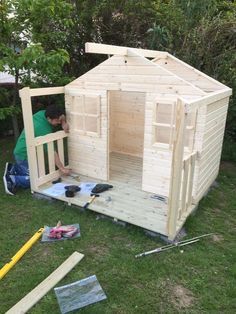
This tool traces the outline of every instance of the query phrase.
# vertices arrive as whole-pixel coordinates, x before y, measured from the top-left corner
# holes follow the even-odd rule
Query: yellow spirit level
[[[31,247],[40,237],[42,234],[44,230],[44,228],[40,228],[22,247],[16,254],[12,257],[10,262],[5,264],[0,270],[0,279],[2,279],[6,274],[19,260]]]

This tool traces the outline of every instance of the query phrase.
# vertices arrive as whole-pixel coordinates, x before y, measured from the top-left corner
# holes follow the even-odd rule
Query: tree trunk
[[[15,72],[15,83],[14,87],[13,102],[12,107],[16,107],[17,103],[17,99],[19,94],[19,73],[17,69]],[[18,139],[19,135],[19,127],[18,122],[17,115],[12,115],[12,122],[14,134],[15,142]]]

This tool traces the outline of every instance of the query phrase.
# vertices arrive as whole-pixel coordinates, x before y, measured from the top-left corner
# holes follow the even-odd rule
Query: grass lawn
[[[62,280],[56,286],[67,284],[95,274],[107,296],[107,300],[89,306],[77,312],[82,313],[185,313],[236,313],[236,243],[236,165],[232,163],[222,163],[220,174],[217,180],[218,184],[201,202],[197,212],[189,218],[185,226],[188,238],[212,232],[217,234],[206,238],[195,244],[184,247],[182,253],[177,249],[137,259],[133,258],[137,254],[165,244],[160,239],[147,237],[141,228],[130,225],[124,227],[103,219],[96,219],[97,214],[89,211],[82,212],[76,207],[70,207],[59,201],[50,202],[33,198],[29,190],[19,191],[16,196],[5,195],[2,182],[0,186],[1,199],[0,204],[0,268],[4,265],[39,228],[45,225],[54,226],[59,219],[65,224],[79,223],[81,228],[81,238],[48,244],[38,241],[9,272],[0,282],[0,313],[4,313],[42,281],[76,250],[86,255],[81,262]],[[60,313],[53,289],[32,308],[28,313]],[[0,170],[3,175],[5,161],[12,161],[13,140],[9,139],[0,139],[0,149],[1,155]]]

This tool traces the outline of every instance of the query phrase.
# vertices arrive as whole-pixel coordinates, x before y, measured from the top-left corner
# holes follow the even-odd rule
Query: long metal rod
[[[141,257],[143,257],[154,253],[158,253],[177,247],[179,247],[194,243],[199,241],[201,238],[209,236],[215,234],[213,233],[208,233],[210,234],[205,234],[200,236],[188,239],[174,243],[158,248],[155,249],[150,251],[144,252],[140,254],[135,255],[136,258]]]

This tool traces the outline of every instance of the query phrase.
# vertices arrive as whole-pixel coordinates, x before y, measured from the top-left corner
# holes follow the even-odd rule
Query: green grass
[[[236,214],[236,165],[231,163],[223,163],[217,180],[218,184],[201,202],[197,212],[189,218],[185,226],[188,238],[211,232],[216,232],[218,236],[202,239],[199,243],[184,247],[183,253],[176,249],[159,254],[154,254],[144,258],[135,259],[133,255],[163,245],[160,239],[147,237],[141,228],[129,225],[124,227],[103,219],[96,220],[96,213],[88,211],[83,213],[76,207],[70,207],[59,201],[50,202],[33,198],[29,191],[19,191],[16,196],[5,195],[2,182],[0,186],[1,199],[0,204],[0,268],[4,265],[39,228],[45,225],[55,225],[59,219],[65,224],[79,223],[81,227],[81,238],[48,244],[38,241],[9,272],[0,282],[0,312],[4,313],[43,280],[76,250],[84,254],[84,258],[57,286],[73,282],[95,274],[107,296],[107,300],[89,306],[79,311],[79,313],[200,313],[236,313],[236,287],[235,283],[236,271],[235,263],[236,257]],[[60,313],[54,292],[53,289],[32,308],[28,313]],[[5,162],[12,160],[11,156],[13,145],[12,139],[0,139],[0,146],[1,157],[0,164],[1,173],[3,173]]]

